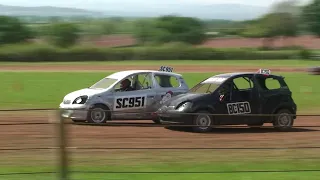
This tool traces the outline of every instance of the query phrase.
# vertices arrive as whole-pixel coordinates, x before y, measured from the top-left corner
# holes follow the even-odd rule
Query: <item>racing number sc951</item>
[[[115,109],[120,109],[133,108],[137,108],[144,107],[145,105],[145,101],[146,97],[144,96],[140,97],[124,97],[116,98],[115,102],[116,106],[115,104]]]

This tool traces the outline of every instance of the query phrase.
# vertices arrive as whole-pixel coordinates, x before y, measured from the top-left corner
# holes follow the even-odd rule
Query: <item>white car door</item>
[[[184,93],[188,90],[187,87],[185,89],[183,85],[181,89],[181,85],[180,81],[175,76],[169,75],[164,75],[160,73],[155,73],[154,76],[155,81],[157,88],[156,87],[157,92],[156,101],[158,102],[157,109],[160,108],[161,105],[174,96]]]
[[[153,89],[153,85],[151,79],[151,75],[148,73],[140,73],[135,76],[137,77],[131,80],[133,81],[132,86],[135,90],[122,92],[115,92],[114,95],[114,101],[113,106],[114,116],[118,119],[143,119],[150,108],[155,102],[155,98],[156,94],[155,90]]]

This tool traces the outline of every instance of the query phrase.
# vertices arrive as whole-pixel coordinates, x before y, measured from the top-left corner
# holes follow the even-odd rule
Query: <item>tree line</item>
[[[150,44],[161,44],[169,42],[182,42],[188,44],[200,44],[208,38],[217,36],[230,35],[235,35],[244,37],[265,38],[264,46],[271,46],[274,39],[279,36],[286,37],[291,37],[296,36],[302,33],[310,33],[320,37],[320,0],[314,0],[304,6],[299,6],[295,0],[287,0],[274,5],[269,13],[256,19],[236,22],[232,21],[216,20],[206,21],[191,17],[185,17],[170,15],[163,16],[155,18],[133,19],[129,21],[125,21],[120,18],[100,19],[95,21],[95,24],[91,24],[90,21],[83,18],[80,23],[76,22],[62,21],[57,18],[51,18],[48,24],[28,24],[17,17],[0,16],[0,44],[11,44],[23,42],[36,37],[41,37],[46,39],[55,46],[62,47],[69,47],[77,43],[81,36],[97,36],[113,34],[120,31],[124,33],[130,33],[137,39],[139,44],[143,45]],[[210,31],[218,32],[210,35]]]

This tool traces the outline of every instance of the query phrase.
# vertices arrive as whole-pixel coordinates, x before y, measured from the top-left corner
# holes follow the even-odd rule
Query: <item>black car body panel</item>
[[[294,116],[294,120],[296,117],[297,106],[292,98],[292,93],[282,76],[267,74],[238,72],[240,73],[234,73],[220,74],[206,79],[190,89],[188,93],[179,95],[166,102],[157,112],[158,116],[162,121],[175,122],[186,124],[192,124],[193,114],[203,110],[209,112],[213,118],[214,124],[221,125],[255,124],[264,123],[273,121],[273,116],[267,116],[271,114],[275,114],[279,109],[288,109]],[[269,82],[274,83],[277,85],[274,89],[270,89]],[[242,83],[247,88],[239,88],[242,84],[235,81],[244,80]],[[201,88],[206,91],[202,92]]]

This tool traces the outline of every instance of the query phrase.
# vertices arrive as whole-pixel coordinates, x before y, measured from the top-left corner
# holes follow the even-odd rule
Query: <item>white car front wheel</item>
[[[102,123],[106,123],[106,122],[108,119],[108,108],[104,107],[106,106],[99,105],[94,106],[93,108],[89,110],[88,115],[88,122],[90,123],[94,123],[98,124]]]

